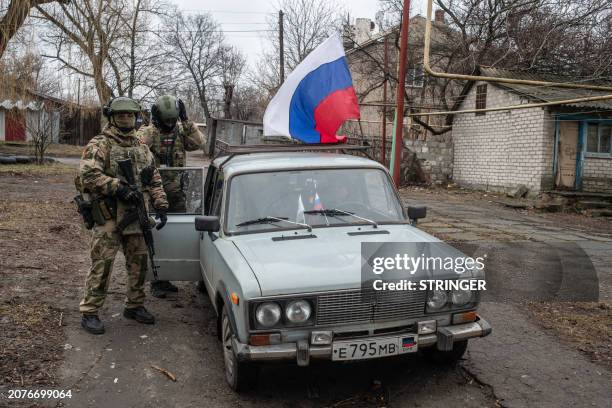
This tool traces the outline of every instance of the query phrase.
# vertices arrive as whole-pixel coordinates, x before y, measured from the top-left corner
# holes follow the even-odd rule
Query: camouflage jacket
[[[204,142],[203,135],[192,121],[187,121],[183,123],[178,123],[173,131],[165,133],[154,125],[152,124],[140,128],[137,132],[137,137],[149,147],[155,158],[156,166],[179,167],[186,167],[186,151],[193,151],[201,148]]]
[[[103,130],[101,134],[91,139],[83,151],[79,170],[82,188],[95,196],[114,196],[120,181],[117,161],[128,157],[133,159],[136,180],[140,183],[140,174],[144,168],[154,164],[154,158],[149,149],[137,139],[134,131],[127,134],[124,134],[114,127],[107,125]],[[159,173],[155,168],[151,182],[148,186],[140,186],[146,194],[150,196],[156,209],[168,209],[168,204]]]

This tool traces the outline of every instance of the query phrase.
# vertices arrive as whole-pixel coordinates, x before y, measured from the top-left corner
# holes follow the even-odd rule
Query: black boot
[[[85,330],[92,334],[96,334],[97,335],[105,333],[105,329],[103,323],[99,319],[97,315],[89,314],[83,314],[82,316],[81,325]]]
[[[159,298],[166,298],[169,293],[174,293],[178,292],[178,288],[174,285],[167,281],[151,281],[151,292],[152,296]]]
[[[174,292],[174,293],[178,292],[178,288],[169,281],[160,281],[161,283],[162,289],[166,291],[167,292]]]
[[[143,306],[141,306],[134,308],[125,308],[122,315],[126,318],[135,320],[140,323],[147,324],[154,324],[155,320],[154,316],[147,311]]]

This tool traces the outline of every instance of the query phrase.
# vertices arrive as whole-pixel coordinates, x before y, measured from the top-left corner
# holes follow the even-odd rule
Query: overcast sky
[[[251,31],[267,29],[266,20],[278,12],[273,5],[277,2],[270,0],[173,0],[179,7],[189,13],[210,12],[221,25],[225,33],[228,43],[237,46],[246,54],[249,63],[252,67],[265,46],[267,32],[234,32],[238,31]],[[379,8],[378,0],[337,0],[350,14],[352,18],[364,17],[373,20]],[[419,13],[424,14],[424,0],[413,0],[413,14]],[[326,1],[324,0],[312,0],[316,1]]]

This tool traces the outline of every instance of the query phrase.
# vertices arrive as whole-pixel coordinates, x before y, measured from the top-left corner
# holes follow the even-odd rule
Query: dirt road
[[[177,407],[228,406],[317,407],[321,406],[350,407],[374,406],[413,407],[463,406],[470,407],[526,407],[605,406],[609,400],[610,371],[538,324],[518,302],[492,302],[484,304],[481,311],[495,329],[490,337],[471,341],[466,360],[455,368],[432,365],[419,354],[404,358],[352,364],[320,364],[308,368],[269,366],[262,371],[259,388],[249,393],[237,396],[224,384],[221,348],[216,338],[214,315],[207,297],[199,293],[192,284],[182,283],[178,297],[173,300],[147,299],[147,306],[158,318],[155,326],[140,325],[121,316],[125,274],[122,257],[117,260],[109,297],[101,314],[108,332],[101,336],[90,336],[80,328],[77,308],[89,262],[86,250],[87,235],[80,225],[70,201],[73,195],[70,173],[62,173],[54,176],[0,175],[0,188],[4,193],[0,200],[0,297],[2,304],[0,323],[4,348],[0,357],[12,365],[2,367],[0,388],[47,388],[72,390],[72,398],[59,403],[49,402],[42,406],[93,407]],[[518,232],[521,225],[536,234],[556,225],[547,218],[474,203],[411,193],[406,199],[428,203],[431,212],[423,227],[436,234],[455,233],[485,234],[488,230]],[[609,281],[610,233],[567,230],[558,233],[578,237],[579,233],[597,261],[595,266],[602,282]],[[153,365],[166,369],[177,377],[176,383],[154,369]],[[0,399],[0,406],[21,406],[14,402]],[[514,271],[501,269],[498,274],[509,276]],[[24,401],[22,406],[35,406],[39,404]],[[26,317],[41,316],[31,323]],[[497,219],[497,226],[487,225]]]

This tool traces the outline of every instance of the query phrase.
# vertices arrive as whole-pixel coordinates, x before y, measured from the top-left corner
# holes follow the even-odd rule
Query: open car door
[[[170,206],[168,213],[168,220],[166,226],[160,231],[153,229],[153,235],[155,243],[155,262],[158,267],[158,276],[159,280],[182,281],[201,281],[199,245],[199,234],[195,229],[194,222],[196,215],[202,215],[203,191],[203,167],[187,167],[183,168],[159,168]],[[147,277],[149,281],[154,278],[150,269]]]

